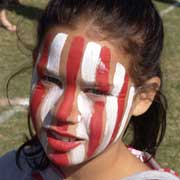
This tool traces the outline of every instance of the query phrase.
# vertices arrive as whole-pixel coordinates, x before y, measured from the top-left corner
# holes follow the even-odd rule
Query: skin
[[[78,180],[85,179],[115,179],[126,177],[137,172],[148,170],[149,168],[132,155],[121,140],[124,131],[128,123],[129,118],[133,115],[139,115],[146,111],[152,102],[142,99],[137,95],[135,96],[130,110],[129,110],[127,119],[123,131],[116,140],[117,132],[115,136],[116,141],[112,142],[105,148],[96,155],[96,151],[91,149],[91,139],[96,139],[96,131],[83,146],[85,147],[86,153],[85,159],[76,161],[75,162],[71,160],[71,155],[66,150],[63,156],[57,156],[57,146],[54,147],[52,142],[54,137],[50,135],[47,135],[47,130],[44,126],[44,120],[41,114],[41,104],[43,100],[39,99],[39,102],[32,100],[40,97],[33,94],[39,80],[40,80],[40,84],[37,86],[43,87],[42,99],[44,98],[45,94],[49,93],[50,89],[54,86],[54,82],[49,81],[43,79],[43,73],[45,73],[41,65],[41,59],[37,65],[37,73],[34,77],[32,88],[31,107],[31,112],[34,126],[47,155],[52,162],[58,167],[64,167],[62,169],[68,179]],[[99,104],[91,111],[96,112],[95,109],[104,109],[103,103],[107,95],[99,95],[94,97],[94,93],[84,90],[86,87],[89,91],[89,86],[78,69],[74,86],[75,91],[73,101],[73,103],[68,103],[72,106],[67,117],[60,111],[65,107],[69,107],[67,100],[68,94],[66,95],[68,87],[67,78],[68,74],[68,61],[67,55],[74,39],[75,38],[80,37],[85,45],[92,41],[102,47],[107,47],[110,51],[111,55],[108,72],[109,76],[108,85],[111,84],[115,73],[116,65],[119,64],[123,66],[127,73],[129,70],[129,57],[123,52],[118,50],[114,45],[107,41],[100,41],[99,39],[95,39],[85,32],[80,27],[75,30],[67,27],[55,27],[50,29],[47,36],[53,39],[57,34],[62,32],[68,35],[62,55],[62,59],[57,76],[62,78],[62,82],[66,82],[64,90],[57,90],[57,95],[59,92],[58,103],[56,100],[50,110],[52,118],[50,123],[46,121],[46,125],[50,125],[55,124],[62,127],[62,123],[66,122],[66,133],[75,134],[75,131],[79,123],[78,118],[79,113],[78,100],[78,95],[83,92],[87,93],[91,100],[94,99],[97,104],[97,97]],[[126,95],[124,99],[124,107],[126,107],[128,103],[128,95],[134,81],[128,76]],[[151,83],[160,83],[158,78],[155,77],[148,81]],[[147,93],[148,98],[153,99],[156,92]],[[103,113],[101,116],[103,122],[105,120]],[[103,131],[104,127],[104,123],[102,123],[101,130]],[[68,82],[72,84],[72,79]],[[68,112],[66,108],[63,112]],[[77,44],[77,40],[74,42]],[[63,80],[64,76],[66,80]],[[52,138],[52,141],[48,140]],[[52,40],[50,40],[51,45]]]

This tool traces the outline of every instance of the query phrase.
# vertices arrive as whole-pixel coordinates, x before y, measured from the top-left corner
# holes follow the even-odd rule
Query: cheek
[[[92,156],[95,152],[97,148],[100,144],[101,143],[101,139],[103,132],[104,120],[104,111],[105,103],[101,101],[96,101],[94,105],[94,112],[91,118],[89,126],[89,143],[88,147],[87,156],[88,158]]]
[[[58,100],[64,91],[60,89],[60,88],[54,85],[48,88],[46,87],[41,83],[37,83],[32,93],[31,100],[30,109],[32,120],[34,126],[36,131],[43,125],[43,126],[50,125],[52,121],[52,118],[51,111],[55,104]]]
[[[94,126],[95,127],[90,130],[95,132],[91,133],[95,135],[92,138],[91,142],[95,141],[93,139],[96,138],[96,146],[93,153],[94,154],[96,155],[102,152],[110,143],[111,138],[115,128],[117,120],[117,116],[118,108],[117,97],[106,97],[106,102],[100,105],[102,106],[96,107],[96,114],[98,113],[100,114],[98,118],[94,123]],[[96,137],[96,132],[99,135],[97,136]],[[99,124],[95,124],[96,122]],[[92,147],[91,150],[92,151],[93,151]],[[100,116],[101,114],[101,118]]]
[[[94,110],[93,107],[93,101],[86,95],[82,92],[80,92],[80,94],[78,96],[77,100],[78,110],[80,114],[78,117],[78,121],[84,121],[84,122],[87,128],[88,126],[89,128],[89,121],[91,117]]]
[[[30,105],[30,114],[32,119],[33,125],[36,131],[37,131],[39,125],[37,124],[39,124],[37,118],[38,110],[45,95],[45,89],[44,85],[40,82],[38,82],[36,86],[33,88],[31,96]]]

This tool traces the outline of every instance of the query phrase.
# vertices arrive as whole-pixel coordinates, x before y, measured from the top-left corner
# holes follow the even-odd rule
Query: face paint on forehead
[[[100,58],[101,46],[98,44],[93,42],[89,42],[87,45],[85,50],[84,53],[82,61],[81,70],[81,74],[82,78],[85,82],[94,83],[96,79],[96,71],[98,66],[100,62]]]
[[[61,56],[63,48],[65,44],[66,40],[68,36],[67,34],[62,33],[58,33],[53,40],[53,41],[50,47],[49,57],[48,58],[47,69],[48,71],[53,73],[54,75],[59,76],[59,72],[61,60]]]
[[[101,87],[101,88],[104,92],[108,92],[110,88],[109,87],[109,78],[110,62],[111,56],[110,49],[106,47],[102,47],[101,49],[100,56],[100,62],[97,68],[96,75],[96,81],[97,85]]]
[[[42,49],[39,53],[36,62],[35,67],[33,72],[32,81],[32,88],[30,89],[33,89],[38,80],[38,76],[44,76],[46,71],[47,70],[53,74],[57,76],[59,75],[59,69],[61,58],[62,49],[63,49],[65,42],[68,36],[67,34],[62,33],[58,33],[54,38],[54,40],[52,35],[47,35],[43,44]]]

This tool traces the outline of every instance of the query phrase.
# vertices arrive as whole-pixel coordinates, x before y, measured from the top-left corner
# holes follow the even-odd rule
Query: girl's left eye
[[[62,88],[63,84],[60,80],[54,77],[49,76],[45,76],[41,79],[44,81],[48,82],[53,83]]]
[[[109,95],[109,93],[105,91],[99,89],[95,89],[91,88],[93,89],[90,88],[89,89],[85,89],[86,94],[87,93],[91,93],[97,95]]]

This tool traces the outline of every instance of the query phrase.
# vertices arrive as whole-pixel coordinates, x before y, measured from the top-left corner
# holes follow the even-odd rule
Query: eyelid
[[[110,95],[108,91],[105,91],[101,89],[95,88],[85,88],[84,92],[89,93],[95,94],[96,95],[100,95],[98,96],[103,95],[101,96],[105,95],[104,96]]]

